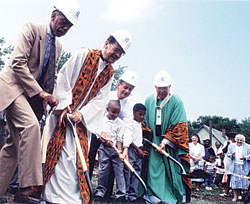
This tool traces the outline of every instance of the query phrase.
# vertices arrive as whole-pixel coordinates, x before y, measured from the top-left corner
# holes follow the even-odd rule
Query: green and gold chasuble
[[[161,132],[161,136],[156,136],[156,111],[155,94],[146,99],[145,105],[147,109],[145,117],[145,122],[147,126],[152,130],[153,135],[152,142],[159,145],[164,137],[171,141],[171,142],[175,144],[176,148],[175,150],[171,148],[166,145],[166,150],[170,155],[182,163],[187,173],[190,167],[189,158],[188,140],[187,125],[186,115],[183,103],[179,97],[174,94],[167,103],[162,109]],[[149,156],[148,167],[147,180],[147,184],[149,195],[154,195],[163,201],[167,202],[171,204],[181,203],[183,198],[183,186],[185,186],[186,192],[187,202],[190,202],[191,183],[190,179],[185,178],[181,176],[181,169],[172,161],[151,148]],[[162,100],[157,100],[157,107],[161,104]]]

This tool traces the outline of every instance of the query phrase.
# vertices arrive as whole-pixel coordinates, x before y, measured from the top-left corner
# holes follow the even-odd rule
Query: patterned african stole
[[[106,85],[113,75],[114,71],[113,67],[109,64],[104,68],[97,78],[95,82],[94,80],[97,74],[101,50],[89,50],[89,51],[74,87],[72,91],[72,103],[70,106],[71,110],[74,111],[86,96],[93,82],[94,82],[94,84],[91,90],[82,106],[86,105],[91,99],[95,97],[99,90]],[[54,130],[48,145],[47,150],[46,161],[45,165],[44,186],[49,180],[54,171],[56,165],[60,156],[63,147],[65,142],[66,130],[66,126],[59,127],[58,121]],[[80,160],[77,152],[77,171],[81,196],[84,204],[89,201],[89,191]],[[82,123],[78,123],[76,127],[77,132],[83,152],[88,167],[89,169],[88,154],[88,144],[86,132],[86,129]]]
[[[141,176],[146,184],[147,184],[148,172],[149,159],[148,158],[150,157],[146,156],[148,157],[143,157],[142,162],[142,168],[143,170],[141,172]],[[141,123],[141,125],[143,137],[144,138],[152,142],[153,134],[152,130],[146,126],[145,120],[144,119]],[[143,141],[143,147],[142,147],[144,151],[146,151],[150,154],[151,145],[146,142]]]
[[[187,123],[182,121],[172,126],[171,127],[167,129],[165,134],[161,136],[165,137],[180,148],[187,152],[186,154],[183,154],[178,157],[182,160],[181,163],[184,162],[188,164],[190,167],[190,160],[189,149],[188,140],[189,142],[188,134]],[[182,179],[191,190],[191,179],[183,176],[182,175]]]

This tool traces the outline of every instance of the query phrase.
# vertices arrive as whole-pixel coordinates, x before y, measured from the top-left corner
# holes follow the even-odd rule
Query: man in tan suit
[[[0,104],[0,111],[6,108],[6,117],[10,132],[6,144],[0,152],[0,198],[4,195],[15,170],[18,165],[19,173],[19,190],[15,196],[14,201],[25,203],[39,203],[39,200],[34,189],[39,186],[43,185],[41,157],[41,137],[39,123],[43,113],[43,104],[48,105],[54,110],[59,102],[52,94],[56,81],[56,74],[57,66],[61,51],[61,44],[54,38],[64,36],[72,25],[77,23],[80,12],[80,7],[78,1],[66,0],[58,0],[52,13],[49,25],[38,25],[29,22],[25,24],[16,44],[10,61],[0,73],[0,93],[1,97]],[[50,78],[52,83],[48,84]]]

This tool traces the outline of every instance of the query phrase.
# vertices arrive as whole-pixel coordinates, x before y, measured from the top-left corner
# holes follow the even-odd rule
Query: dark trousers
[[[109,178],[110,170],[112,167],[116,178],[116,198],[125,198],[126,192],[126,187],[123,170],[123,163],[118,157],[114,148],[106,146],[103,144],[101,144],[99,154],[98,180],[98,188],[97,186],[95,195],[100,197],[105,198],[107,193],[108,184]]]
[[[213,173],[209,173],[209,178],[205,178],[205,186],[208,187],[212,187],[213,183],[213,176],[214,174]]]
[[[223,176],[223,174],[216,174],[216,175],[214,183],[216,186],[220,186],[218,185],[221,184]]]
[[[231,175],[227,175],[228,177],[227,182],[226,182],[224,190],[226,190],[224,192],[226,193],[224,194],[228,194],[230,189],[230,185]]]
[[[91,139],[89,154],[89,173],[90,179],[92,178],[95,162],[96,155],[101,143],[99,139],[97,138],[95,134],[92,134]],[[114,173],[113,168],[110,168],[110,172],[109,175],[107,191],[105,195],[105,198],[111,198],[113,190],[114,180]]]
[[[137,199],[138,195],[138,187],[139,181],[136,177],[127,166],[124,166],[124,174],[126,185],[126,199],[130,201],[134,201]],[[137,151],[134,147],[130,146],[128,150],[129,161],[131,165],[132,165],[136,172],[140,177],[141,174],[141,170],[142,160],[139,156]]]
[[[96,155],[101,143],[99,139],[98,140],[95,134],[92,134],[91,139],[89,154],[89,173],[90,179],[92,178],[95,162]]]

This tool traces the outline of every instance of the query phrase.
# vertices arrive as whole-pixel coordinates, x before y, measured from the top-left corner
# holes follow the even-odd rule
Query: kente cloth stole
[[[144,138],[152,142],[153,134],[152,130],[146,126],[145,120],[144,119],[141,123],[142,132],[143,134],[143,138]],[[148,166],[149,160],[148,158],[150,157],[144,157],[142,161],[142,166],[144,169],[144,173],[142,173],[142,177],[145,182],[146,183],[147,183],[148,173]],[[150,154],[151,145],[146,142],[143,141],[143,150],[148,152]]]
[[[113,77],[114,71],[113,67],[109,64],[104,68],[97,78],[94,83],[94,80],[96,76],[98,68],[101,51],[99,50],[89,50],[89,51],[74,87],[72,91],[72,103],[70,107],[73,112],[75,109],[81,102],[85,97],[90,87],[93,82],[94,84],[89,94],[85,100],[83,106],[87,104],[91,99],[95,97],[99,90],[106,85],[108,81]],[[44,182],[44,186],[49,180],[54,171],[56,165],[60,156],[63,147],[65,142],[66,130],[66,126],[59,128],[58,121],[54,130],[48,145],[47,149],[45,169]],[[77,171],[79,182],[80,191],[83,203],[87,203],[89,199],[89,191],[82,168],[80,160],[77,152]],[[76,127],[83,153],[88,167],[88,142],[87,140],[86,129],[81,122]]]
[[[167,129],[165,134],[161,136],[165,137],[176,145],[180,148],[187,152],[186,154],[183,154],[178,157],[184,162],[187,163],[190,167],[190,160],[189,149],[188,140],[189,142],[188,134],[187,123],[182,121],[172,126],[171,127]],[[182,179],[191,190],[191,179],[190,179],[186,177],[182,176]]]

